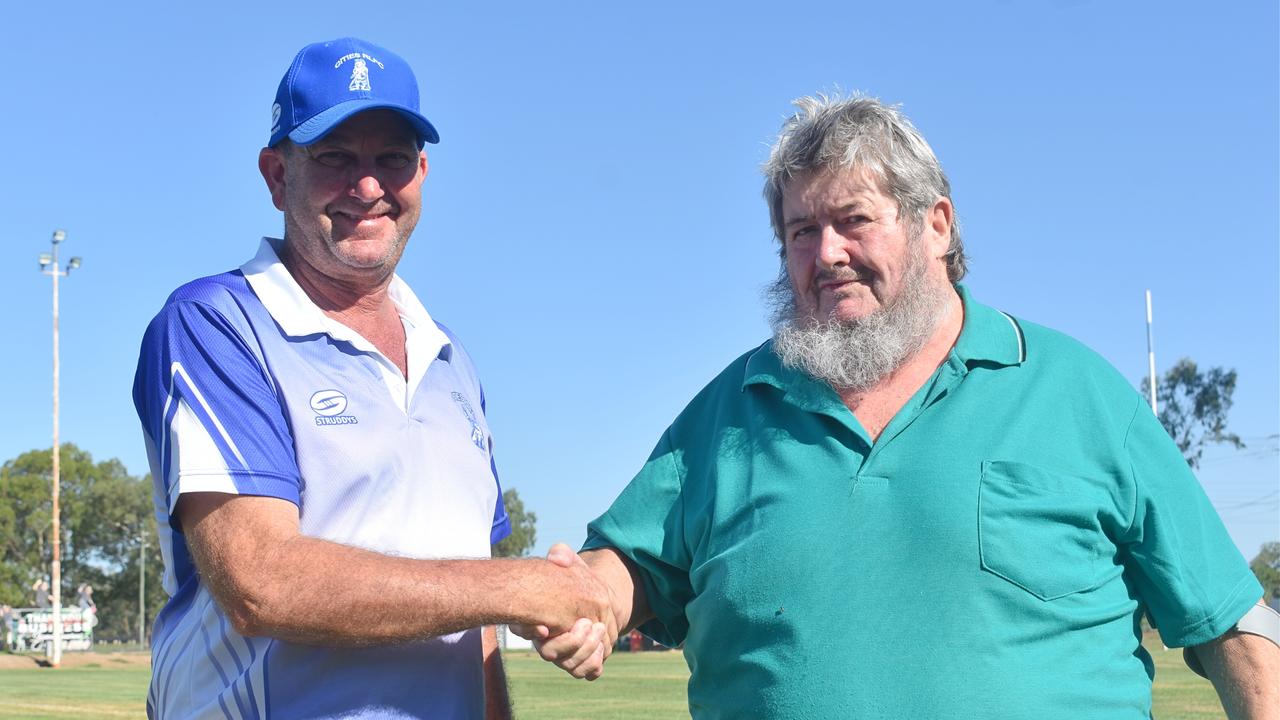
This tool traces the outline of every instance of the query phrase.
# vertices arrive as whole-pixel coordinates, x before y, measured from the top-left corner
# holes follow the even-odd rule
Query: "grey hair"
[[[786,248],[782,203],[787,184],[794,179],[815,171],[860,168],[869,171],[880,181],[881,189],[897,202],[900,214],[912,238],[921,232],[926,211],[942,196],[950,200],[950,183],[928,143],[898,107],[886,105],[876,99],[857,94],[847,98],[820,94],[792,101],[799,111],[785,121],[762,171],[766,178],[763,193],[769,208],[774,233],[781,246],[780,254],[785,258]],[[949,246],[944,257],[950,282],[956,283],[966,274],[967,266],[958,218],[953,217]]]

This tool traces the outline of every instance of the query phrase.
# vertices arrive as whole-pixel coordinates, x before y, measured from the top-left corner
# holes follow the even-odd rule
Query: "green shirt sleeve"
[[[640,630],[664,645],[675,647],[685,640],[689,625],[685,610],[693,595],[689,577],[690,555],[685,535],[685,523],[682,454],[674,450],[668,429],[640,471],[605,513],[590,524],[584,550],[606,547],[616,548],[636,565],[649,604],[656,618],[643,625]]]
[[[1125,440],[1134,488],[1134,516],[1126,537],[1127,564],[1153,622],[1167,646],[1180,647],[1204,643],[1227,632],[1262,595],[1262,590],[1187,463],[1155,416],[1139,402]]]

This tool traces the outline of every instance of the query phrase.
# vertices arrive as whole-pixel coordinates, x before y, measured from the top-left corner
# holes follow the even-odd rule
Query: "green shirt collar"
[[[1005,366],[1018,365],[1026,360],[1025,341],[1021,327],[1013,317],[1001,311],[973,300],[966,287],[958,284],[956,288],[963,302],[964,320],[961,333],[952,351],[956,357],[967,364],[974,362],[987,362]]]
[[[1004,366],[1019,365],[1026,360],[1025,342],[1021,328],[1013,317],[974,300],[965,286],[957,284],[956,289],[962,301],[964,316],[962,331],[951,353],[966,365],[976,362],[985,362]],[[769,340],[750,353],[745,368],[743,389],[752,384],[770,384],[793,396],[802,405],[826,404],[830,398],[830,388],[797,370],[783,366],[779,357],[773,350],[773,341]]]

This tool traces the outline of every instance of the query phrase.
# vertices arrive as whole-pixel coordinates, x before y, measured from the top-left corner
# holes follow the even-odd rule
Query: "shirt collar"
[[[964,313],[963,327],[952,352],[962,362],[989,362],[1004,366],[1021,364],[1026,358],[1025,340],[1019,323],[1012,316],[974,300],[965,286],[957,284],[955,287],[961,299]],[[769,340],[752,352],[747,359],[744,376],[743,389],[752,384],[769,384],[789,393],[807,397],[815,401],[828,394],[820,389],[828,386],[793,368],[784,366],[773,348],[773,341]]]
[[[377,352],[370,343],[353,330],[325,315],[306,294],[279,259],[278,249],[284,244],[282,240],[264,237],[255,257],[239,268],[264,306],[286,335],[297,337],[318,334],[327,334],[336,339],[349,342],[363,350]],[[407,351],[414,355],[421,353],[435,358],[450,348],[450,341],[435,323],[417,297],[398,275],[393,275],[387,292],[405,325]]]
[[[1004,366],[1019,365],[1026,360],[1025,337],[1018,321],[1006,313],[975,301],[965,286],[955,285],[963,303],[964,319],[961,333],[952,351],[957,358],[966,363],[977,362],[989,362]]]

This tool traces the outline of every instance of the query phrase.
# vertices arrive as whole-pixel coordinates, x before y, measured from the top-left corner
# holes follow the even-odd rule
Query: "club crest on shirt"
[[[467,419],[471,426],[471,434],[470,438],[473,444],[478,448],[482,450],[487,450],[483,430],[479,425],[476,414],[469,401],[464,395],[455,391],[450,395],[458,405]]]
[[[348,402],[345,394],[335,389],[315,391],[310,399],[310,407],[316,414],[315,422],[317,426],[342,425],[358,424],[356,416],[343,414],[347,408]]]

